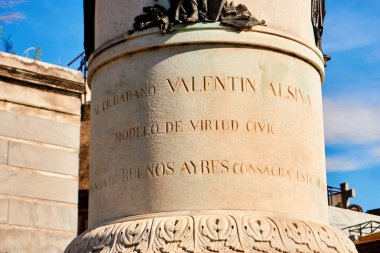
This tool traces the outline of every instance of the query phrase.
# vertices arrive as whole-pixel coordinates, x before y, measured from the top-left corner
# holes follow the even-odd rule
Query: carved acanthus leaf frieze
[[[182,215],[171,217],[149,218],[139,220],[123,221],[101,226],[85,232],[76,238],[66,249],[64,253],[196,253],[216,252],[275,253],[357,253],[354,245],[344,234],[326,225],[311,222],[307,222],[292,218],[262,215],[258,214],[236,214],[232,215],[227,214],[187,215]]]
[[[171,253],[180,252],[194,252],[193,239],[194,229],[193,222],[191,217],[174,217],[172,218],[160,219],[157,223],[154,234],[152,246],[153,252]]]

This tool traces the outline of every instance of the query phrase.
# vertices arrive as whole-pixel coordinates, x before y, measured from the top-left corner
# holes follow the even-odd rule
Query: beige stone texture
[[[39,203],[28,201],[13,200],[9,200],[9,213],[8,224],[13,225],[17,225],[21,226],[55,230],[66,231],[75,233],[77,229],[77,210],[76,206],[66,206],[49,203]]]
[[[57,113],[57,111],[52,111],[50,110],[33,107],[28,106],[10,102],[0,101],[0,111],[7,112],[15,114],[44,119],[50,120],[58,122],[65,123],[73,125],[78,125],[79,127],[79,120],[80,116],[76,115],[72,115],[63,113]]]
[[[34,229],[22,227],[5,225],[0,225],[0,239],[1,237],[0,252],[3,253],[62,253],[67,245],[76,235],[76,233],[72,233],[49,230]]]
[[[77,94],[75,95],[80,98],[85,89],[83,81],[82,73],[78,71],[39,61],[11,54],[0,52],[0,75],[5,77],[12,78],[12,83],[17,83],[36,87],[36,84],[41,85],[38,89],[47,89],[57,91],[65,91],[67,93]]]
[[[79,169],[78,158],[78,153],[59,149],[55,148],[51,148],[43,147],[36,145],[30,145],[21,143],[9,142],[9,152],[8,165],[39,170],[58,173],[67,175],[78,176]]]
[[[2,112],[0,110],[0,122],[3,122],[0,126],[0,135],[29,140],[44,143],[67,147],[79,149],[79,139],[80,127],[76,125],[67,124],[50,120],[43,119],[10,113]]]
[[[211,211],[164,213],[123,218],[100,224],[96,228],[84,232],[71,242],[64,252],[69,253],[96,252],[107,252],[111,249],[114,253],[121,253],[138,251],[142,253],[163,252],[192,252],[196,253],[215,252],[235,253],[242,252],[258,253],[263,252],[277,253],[281,252],[294,253],[339,253],[343,252],[352,253],[357,252],[351,240],[341,232],[327,225],[308,221],[304,221],[291,217],[260,212],[243,212],[235,210],[234,212],[228,211]]]
[[[314,36],[312,30],[310,12],[311,14],[311,1],[299,0],[239,0],[238,2],[246,5],[259,20],[264,19],[269,27],[257,28],[256,29],[284,34],[288,37],[293,38],[298,38],[308,45],[314,46]],[[157,3],[168,8],[169,0],[158,0],[156,3],[149,0],[133,0],[129,1],[119,0],[97,0],[96,6],[95,47],[99,47],[108,41],[124,34],[133,27],[134,18],[139,15],[143,14],[142,7],[151,6]],[[158,28],[153,28],[148,31],[142,33],[158,32]]]
[[[252,30],[237,33],[216,23],[177,26],[174,33],[164,36],[155,28],[136,33],[130,36],[125,34],[132,26],[134,17],[142,13],[142,7],[150,5],[151,1],[99,1],[96,7],[96,50],[92,56],[89,67],[92,90],[92,142],[90,179],[90,225],[112,218],[158,212],[196,210],[246,210],[269,211],[296,215],[302,218],[327,223],[326,189],[321,91],[321,82],[324,78],[324,62],[321,52],[315,47],[310,17],[311,3],[306,1],[239,1],[250,9],[258,19],[265,19],[268,27],[256,27]],[[305,204],[301,206],[289,205],[300,201]],[[114,206],[115,198],[120,204]],[[94,208],[100,205],[104,208]]]
[[[0,174],[0,253],[37,253],[46,252],[61,253],[71,239],[75,237],[77,229],[77,221],[78,183],[81,104],[81,99],[85,89],[81,72],[25,58],[4,53],[0,53]]]
[[[80,105],[81,101],[76,97],[71,97],[66,95],[60,94],[55,94],[52,96],[51,92],[40,90],[34,88],[16,85],[7,83],[3,81],[0,81],[0,101],[5,101],[25,105],[32,107],[41,108],[54,111],[61,112],[68,114],[80,116]]]
[[[6,224],[8,221],[8,217],[9,203],[8,199],[0,199],[0,224]]]
[[[321,91],[321,77],[312,65],[296,57],[268,50],[228,44],[223,46],[196,45],[172,46],[122,56],[105,65],[96,65],[100,62],[95,59],[90,68],[97,71],[92,75],[92,142],[90,179],[90,223],[94,224],[111,218],[155,212],[197,210],[251,210],[272,211],[297,215],[304,218],[327,223],[327,210]],[[300,206],[290,205],[301,201],[304,205]],[[208,59],[204,61],[196,61],[192,59]],[[119,204],[115,206],[115,198]],[[94,208],[101,205],[102,209]]]
[[[8,141],[0,140],[0,164],[7,164],[8,158]]]
[[[77,197],[78,193],[77,190],[78,185],[77,178],[65,178],[41,174],[29,170],[25,170],[8,166],[0,165],[0,193],[10,195],[22,196],[27,197],[71,203],[77,203]]]
[[[258,19],[265,19],[267,25],[240,32],[216,23],[185,25],[178,25],[172,34],[162,35],[156,27],[129,35],[125,33],[133,26],[134,18],[142,13],[142,7],[153,5],[153,1],[98,0],[96,5],[95,22],[95,52],[90,56],[88,80],[91,86],[91,127],[89,224],[92,228],[73,241],[65,253],[101,251],[111,248],[116,252],[263,252],[334,252],[338,253],[357,252],[346,236],[328,225],[321,85],[324,79],[324,56],[315,45],[311,20],[311,1],[297,0],[241,0]],[[167,7],[170,1],[157,1]]]
[[[380,216],[373,215],[365,213],[358,212],[345,209],[333,207],[329,207],[328,209],[329,213],[329,222],[331,226],[337,229],[341,230],[348,236],[349,236],[349,231],[347,230],[343,230],[342,229],[347,227],[357,225],[366,222],[371,221],[375,221],[380,222]],[[363,232],[369,232],[364,230]]]

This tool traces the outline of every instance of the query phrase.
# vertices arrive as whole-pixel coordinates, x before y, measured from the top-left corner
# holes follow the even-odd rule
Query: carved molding
[[[249,213],[249,214],[182,215],[168,217],[150,218],[139,220],[124,221],[101,226],[85,232],[72,241],[66,249],[64,253],[178,253],[216,252],[289,253],[357,253],[355,246],[344,234],[326,225],[311,222],[307,222],[292,218]]]

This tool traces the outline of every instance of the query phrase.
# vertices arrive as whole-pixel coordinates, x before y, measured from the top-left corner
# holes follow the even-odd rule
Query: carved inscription
[[[325,191],[327,187],[323,179],[316,176],[310,173],[306,169],[288,168],[283,166],[266,164],[251,162],[243,162],[224,160],[189,160],[181,163],[169,162],[158,162],[120,169],[109,175],[92,183],[89,188],[93,192],[115,185],[128,184],[128,182],[172,176],[186,177],[193,176],[207,176],[230,175],[240,175],[257,177],[259,176],[279,178],[280,179],[306,184],[320,189]]]
[[[157,91],[155,86],[146,86],[148,87],[132,90],[128,90],[119,94],[116,94],[105,99],[99,104],[95,104],[95,115],[98,115],[100,113],[105,112],[112,108],[124,103],[128,103],[133,102],[139,100],[143,98],[150,97],[155,95]]]
[[[311,108],[311,99],[309,95],[305,92],[302,90],[291,85],[286,85],[279,83],[277,84],[271,83],[269,88],[269,92],[276,97],[281,98],[298,103],[304,104],[310,106]]]
[[[270,82],[263,85],[257,82],[254,77],[240,76],[226,76],[204,75],[202,76],[194,76],[186,77],[178,76],[165,79],[163,84],[157,85],[155,84],[140,88],[133,89],[114,94],[111,96],[105,98],[94,106],[94,114],[95,116],[117,106],[128,104],[160,94],[169,94],[171,95],[197,93],[197,94],[213,92],[223,92],[275,97],[276,98],[280,98],[284,101],[290,101],[296,104],[311,107],[312,103],[311,96],[306,91],[302,89],[296,84],[291,84],[284,82]],[[158,89],[163,92],[158,92]]]
[[[149,125],[132,127],[130,128],[121,130],[114,133],[115,140],[116,142],[120,142],[134,139],[136,138],[152,136],[154,135],[161,134],[175,133],[182,132],[182,122],[180,121],[176,121],[174,122],[165,122],[167,123],[161,125],[156,123],[154,123]]]
[[[239,129],[239,125],[238,121],[234,120],[190,120],[192,130],[197,131],[216,131],[220,130],[225,131],[236,131]]]
[[[269,122],[257,121],[248,121],[246,124],[246,130],[251,133],[273,134],[275,134],[279,133],[277,125],[274,124]]]
[[[243,77],[227,76],[226,77],[220,76],[205,76],[201,77],[192,77],[186,78],[182,77],[178,77],[175,79],[166,79],[168,85],[173,93],[186,92],[214,92],[218,91],[229,92],[251,92],[255,93],[256,89],[255,81],[247,77]]]
[[[118,143],[128,141],[142,137],[150,137],[161,134],[173,134],[183,132],[228,132],[226,131],[235,132],[247,132],[251,134],[273,135],[283,133],[275,123],[271,122],[256,120],[241,121],[235,120],[219,120],[215,119],[211,120],[207,119],[202,119],[198,120],[176,121],[161,123],[154,123],[147,125],[136,126],[116,131],[112,134],[112,138]]]

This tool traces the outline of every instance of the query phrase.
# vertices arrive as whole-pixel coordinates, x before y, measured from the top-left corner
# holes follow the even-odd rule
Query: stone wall
[[[62,252],[68,243],[76,236],[77,228],[78,169],[79,164],[78,153],[80,138],[81,95],[85,88],[82,77],[80,72],[59,67],[4,53],[0,53],[0,206],[0,252],[14,253],[55,252]]]
[[[351,226],[370,221],[375,221],[380,222],[380,216],[373,215],[365,213],[353,211],[345,209],[333,207],[329,207],[329,221],[330,225],[337,229],[342,229]],[[349,235],[348,230],[341,230],[347,235]]]

